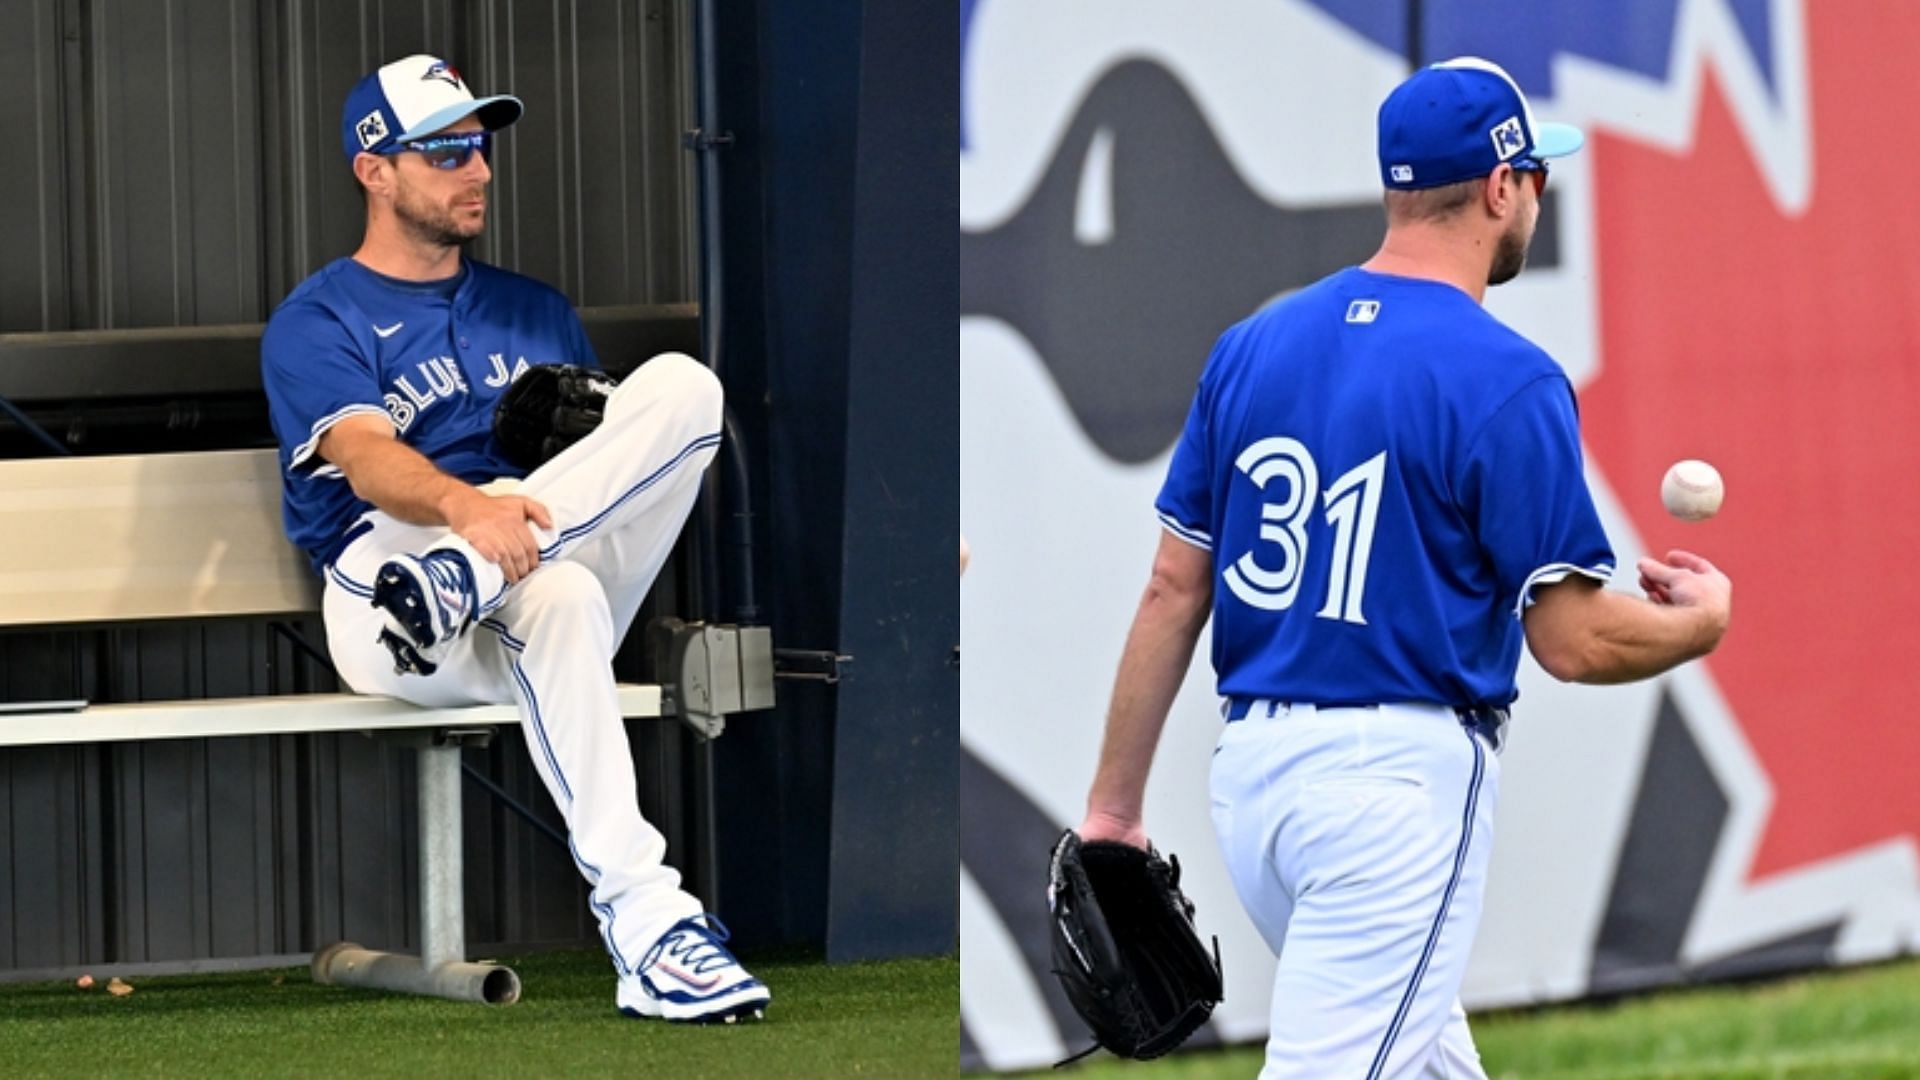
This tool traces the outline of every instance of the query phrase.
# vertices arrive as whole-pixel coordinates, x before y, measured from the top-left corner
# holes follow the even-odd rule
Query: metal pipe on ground
[[[436,732],[425,745],[416,746],[421,864],[420,877],[420,957],[370,950],[349,942],[338,943],[314,955],[312,975],[318,983],[373,988],[489,1004],[511,1004],[519,999],[521,986],[517,973],[502,965],[465,962],[462,852],[461,847],[461,732]]]
[[[365,949],[353,942],[339,942],[314,955],[311,972],[316,983],[378,989],[473,1002],[501,1005],[512,1004],[520,997],[521,983],[516,973],[502,965],[454,961],[429,968],[420,957]]]

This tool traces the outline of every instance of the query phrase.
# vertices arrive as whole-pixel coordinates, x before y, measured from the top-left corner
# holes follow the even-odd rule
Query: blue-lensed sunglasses
[[[1522,158],[1511,163],[1512,168],[1517,172],[1530,177],[1536,192],[1536,197],[1543,196],[1550,170],[1547,161],[1540,159],[1530,159]]]
[[[492,131],[477,131],[438,135],[423,139],[398,143],[384,153],[391,155],[404,151],[418,152],[431,167],[442,170],[455,170],[466,165],[475,151],[479,152],[484,160],[490,161]]]

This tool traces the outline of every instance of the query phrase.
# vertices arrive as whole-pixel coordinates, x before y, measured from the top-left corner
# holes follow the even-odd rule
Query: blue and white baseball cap
[[[476,112],[486,130],[497,130],[513,124],[523,113],[523,103],[509,94],[476,99],[457,70],[439,57],[421,54],[390,62],[359,81],[347,97],[342,119],[343,149],[350,160],[360,153],[383,153],[398,143],[413,140],[438,131]]]
[[[1378,114],[1378,152],[1383,184],[1390,190],[1424,189],[1486,176],[1503,161],[1525,169],[1528,163],[1572,154],[1584,144],[1583,132],[1567,124],[1536,122],[1526,98],[1508,74],[1495,63],[1476,57],[1461,57],[1422,67],[1396,88],[1383,103]]]

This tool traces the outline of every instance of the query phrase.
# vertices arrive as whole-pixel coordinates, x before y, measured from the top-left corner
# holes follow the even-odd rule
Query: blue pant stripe
[[[535,737],[567,802],[571,803],[573,796],[548,739],[541,717],[537,698],[526,676],[518,655],[525,647],[511,639],[500,625],[489,619],[483,624],[494,630],[515,654],[511,667],[514,680],[525,696]]]
[[[587,877],[596,894],[590,898],[590,906],[605,916],[605,921],[602,926],[603,941],[615,962],[617,969],[624,975],[632,974],[632,967],[625,959],[613,935],[614,912],[611,906],[598,898],[597,889],[602,876],[602,870],[584,858],[578,851],[571,834],[568,840],[569,851],[576,863]]]
[[[504,623],[494,619],[482,619],[479,624],[495,632],[502,642],[515,652],[524,652],[526,646],[525,642],[512,635]]]
[[[537,701],[517,658],[513,664],[514,677],[527,696],[534,721],[535,732],[543,753],[568,801],[572,801],[571,792],[548,741],[539,714]],[[622,973],[631,973],[631,969],[618,947],[612,935],[614,916],[612,908],[596,897],[591,897],[590,905],[605,916],[602,932],[603,940]],[[508,648],[516,654],[524,652],[525,644],[512,635],[501,622],[484,619],[481,624],[494,631]],[[600,869],[581,857],[570,834],[568,842],[569,851],[576,863],[589,878],[590,885],[597,889],[602,873]]]
[[[1367,1080],[1377,1080],[1385,1066],[1393,1044],[1405,1020],[1436,945],[1462,873],[1469,848],[1478,796],[1484,773],[1484,752],[1478,739],[1462,729],[1474,751],[1474,765],[1465,803],[1462,833],[1447,886],[1416,967],[1367,1075]]]
[[[351,595],[364,599],[371,600],[373,596],[373,587],[363,585],[351,579],[336,567],[330,566],[327,572],[334,582]]]
[[[554,544],[542,549],[540,555],[543,560],[553,557],[560,547],[586,535],[599,526],[605,518],[627,501],[648,489],[698,451],[707,447],[718,445],[722,435],[717,432],[696,438],[664,464],[617,498],[608,506],[587,521],[563,530]]]

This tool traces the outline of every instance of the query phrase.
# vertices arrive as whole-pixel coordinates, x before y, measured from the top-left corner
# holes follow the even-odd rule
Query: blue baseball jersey
[[[263,376],[284,477],[283,515],[288,535],[322,570],[344,547],[347,531],[372,505],[356,496],[340,469],[317,456],[318,442],[331,426],[352,415],[379,415],[390,421],[400,439],[450,475],[473,484],[526,472],[504,459],[491,435],[492,410],[509,382],[529,366],[554,363],[600,366],[575,312],[562,293],[532,279],[465,258],[459,276],[444,282],[406,282],[376,273],[350,258],[339,258],[313,274],[290,294],[269,320],[262,342]]]
[[[1350,268],[1276,302],[1225,332],[1211,354],[1156,506],[1164,526],[1181,539],[1211,551],[1214,576],[1212,655],[1222,696],[1322,703],[1424,702],[1502,706],[1512,703],[1523,630],[1519,616],[1535,586],[1577,573],[1605,580],[1616,562],[1584,481],[1576,406],[1570,382],[1552,359],[1452,285]]]

